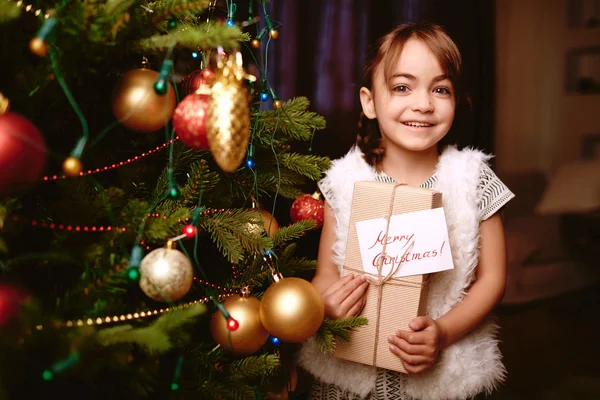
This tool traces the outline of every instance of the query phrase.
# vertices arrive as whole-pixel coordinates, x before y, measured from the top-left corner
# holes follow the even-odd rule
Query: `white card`
[[[386,226],[387,222],[385,218],[357,221],[356,226],[362,261],[364,271],[377,276],[377,265],[382,256],[383,244],[387,242],[386,252],[387,256],[381,272],[382,276],[389,274],[393,267],[398,268],[393,277],[401,277],[438,272],[454,268],[452,258],[444,210],[440,207],[433,209],[400,214],[391,216],[389,230],[386,237]]]

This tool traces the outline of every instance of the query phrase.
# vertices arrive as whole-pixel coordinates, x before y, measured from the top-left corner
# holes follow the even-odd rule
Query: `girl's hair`
[[[437,59],[443,71],[452,83],[454,88],[454,96],[458,105],[460,94],[460,77],[461,55],[456,45],[442,27],[431,23],[421,22],[400,25],[378,40],[367,56],[362,76],[362,86],[372,90],[372,86],[374,74],[379,65],[383,62],[384,81],[387,82],[406,42],[412,38],[420,40],[430,49]],[[362,111],[358,126],[359,130],[356,143],[365,155],[365,160],[371,165],[376,165],[381,162],[385,150],[382,144],[382,139],[377,120],[367,118]]]

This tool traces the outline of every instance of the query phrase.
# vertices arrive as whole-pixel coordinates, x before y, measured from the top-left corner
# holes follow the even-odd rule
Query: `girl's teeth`
[[[430,124],[420,123],[408,122],[404,124],[413,127],[429,127],[432,125]]]

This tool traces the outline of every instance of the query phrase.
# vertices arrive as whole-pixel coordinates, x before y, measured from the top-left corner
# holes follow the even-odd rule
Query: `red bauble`
[[[204,150],[209,150],[209,145],[207,137],[207,108],[210,95],[204,94],[192,93],[183,99],[176,108],[172,120],[173,126],[180,140],[189,147]]]
[[[39,178],[46,164],[47,150],[43,137],[36,127],[25,118],[15,113],[9,112],[0,115],[0,196],[14,195],[32,186]]]
[[[313,195],[305,194],[296,198],[290,209],[290,216],[293,222],[298,222],[306,220],[312,220],[316,222],[316,229],[322,226],[324,218],[324,202],[320,199],[320,195],[316,191]]]
[[[207,83],[203,75],[203,70],[195,70],[185,77],[182,83],[182,88],[184,96],[194,93],[202,84]]]
[[[19,317],[22,305],[29,300],[29,296],[22,290],[18,288],[5,284],[0,284],[0,328],[4,327],[12,320]]]

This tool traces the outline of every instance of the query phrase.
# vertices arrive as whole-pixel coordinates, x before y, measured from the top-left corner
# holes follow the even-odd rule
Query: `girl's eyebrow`
[[[414,75],[407,73],[396,73],[392,75],[392,78],[396,78],[400,77],[415,81],[418,80]],[[448,75],[444,74],[437,76],[432,79],[432,83],[435,83],[448,79]]]

